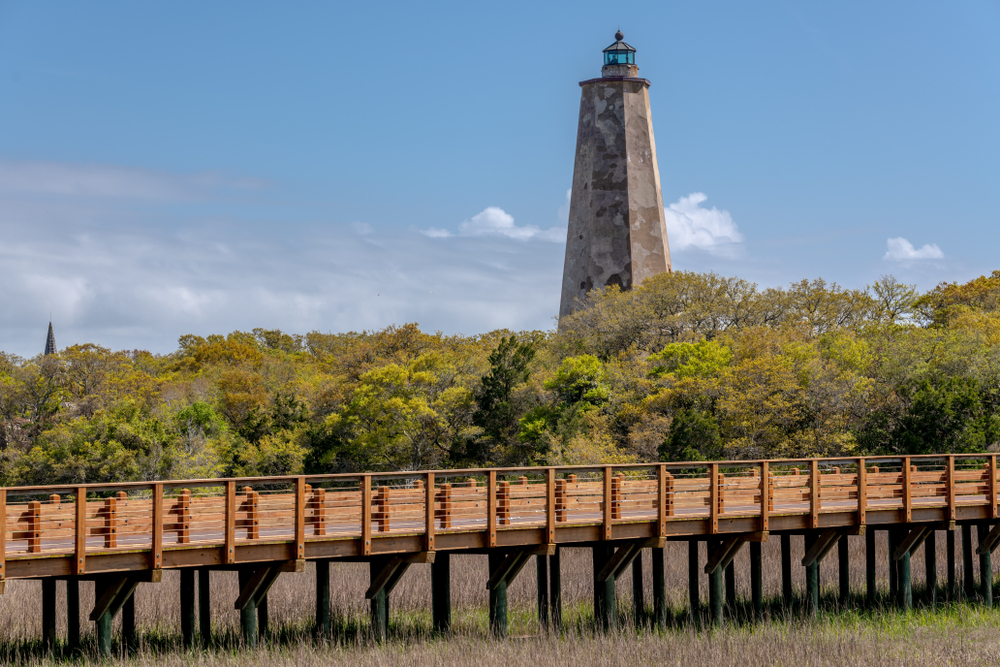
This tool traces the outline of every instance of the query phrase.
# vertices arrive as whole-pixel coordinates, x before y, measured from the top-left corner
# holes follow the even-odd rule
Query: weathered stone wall
[[[647,278],[671,269],[646,81],[641,79],[625,80],[598,80],[582,83],[576,157],[570,207],[560,317],[574,311],[577,300],[593,288],[615,285],[628,289]]]

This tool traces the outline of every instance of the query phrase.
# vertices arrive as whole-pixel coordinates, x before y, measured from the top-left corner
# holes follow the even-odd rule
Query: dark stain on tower
[[[649,80],[638,77],[634,48],[624,42],[619,30],[613,44],[605,49],[602,77],[581,82],[582,91],[560,310],[560,317],[572,313],[591,288],[615,285],[627,290],[654,275],[671,271],[671,266],[648,95]]]

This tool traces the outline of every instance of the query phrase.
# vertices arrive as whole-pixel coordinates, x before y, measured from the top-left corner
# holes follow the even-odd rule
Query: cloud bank
[[[499,207],[489,206],[484,210],[459,224],[457,235],[466,237],[499,236],[521,241],[538,240],[557,242],[564,242],[566,234],[565,227],[555,227],[545,230],[533,225],[517,226],[512,216]],[[448,238],[454,236],[448,229],[432,227],[422,231],[425,236],[432,238]]]
[[[563,250],[558,243],[524,243],[546,235],[543,231],[514,224],[511,217],[498,208],[487,209],[459,226],[459,232],[447,244],[413,230],[388,229],[367,221],[343,222],[326,219],[301,224],[280,209],[250,207],[256,218],[245,220],[246,196],[227,209],[221,202],[230,195],[219,193],[234,182],[221,177],[201,183],[196,177],[151,174],[124,168],[45,164],[28,173],[45,176],[36,184],[15,169],[0,172],[0,350],[31,357],[41,352],[50,311],[60,348],[89,341],[116,349],[175,350],[177,337],[190,332],[201,335],[264,327],[296,332],[366,330],[415,320],[428,330],[474,333],[497,328],[551,328],[558,306]],[[174,206],[173,200],[214,196],[210,207]]]
[[[715,208],[706,209],[699,206],[708,199],[704,193],[697,192],[684,197],[666,207],[664,211],[671,251],[700,250],[716,256],[734,258],[744,255],[743,242],[744,238],[729,212]]]
[[[938,244],[926,244],[917,249],[908,240],[902,237],[887,238],[887,250],[882,260],[904,263],[925,260],[943,259],[944,255]]]

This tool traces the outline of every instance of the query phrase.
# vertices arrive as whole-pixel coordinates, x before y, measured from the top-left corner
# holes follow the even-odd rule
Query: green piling
[[[763,618],[762,564],[762,544],[759,542],[750,542],[750,569],[751,591],[751,598],[754,617],[759,623]]]
[[[654,611],[654,623],[655,627],[662,630],[666,628],[667,614],[667,610],[665,588],[665,550],[662,548],[651,548],[652,568],[653,601]]]

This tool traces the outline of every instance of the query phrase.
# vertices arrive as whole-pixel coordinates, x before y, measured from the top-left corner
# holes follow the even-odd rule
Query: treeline
[[[116,352],[88,343],[29,360],[0,352],[0,482],[6,485],[395,470],[424,468],[941,452],[992,451],[1000,439],[1000,271],[964,284],[942,284],[925,294],[888,276],[862,291],[814,280],[763,290],[741,279],[680,271],[656,277],[633,291],[597,290],[554,332],[495,332],[473,336],[429,335],[413,324],[362,333],[292,335],[274,329],[180,338],[177,351],[163,356],[137,350]]]

